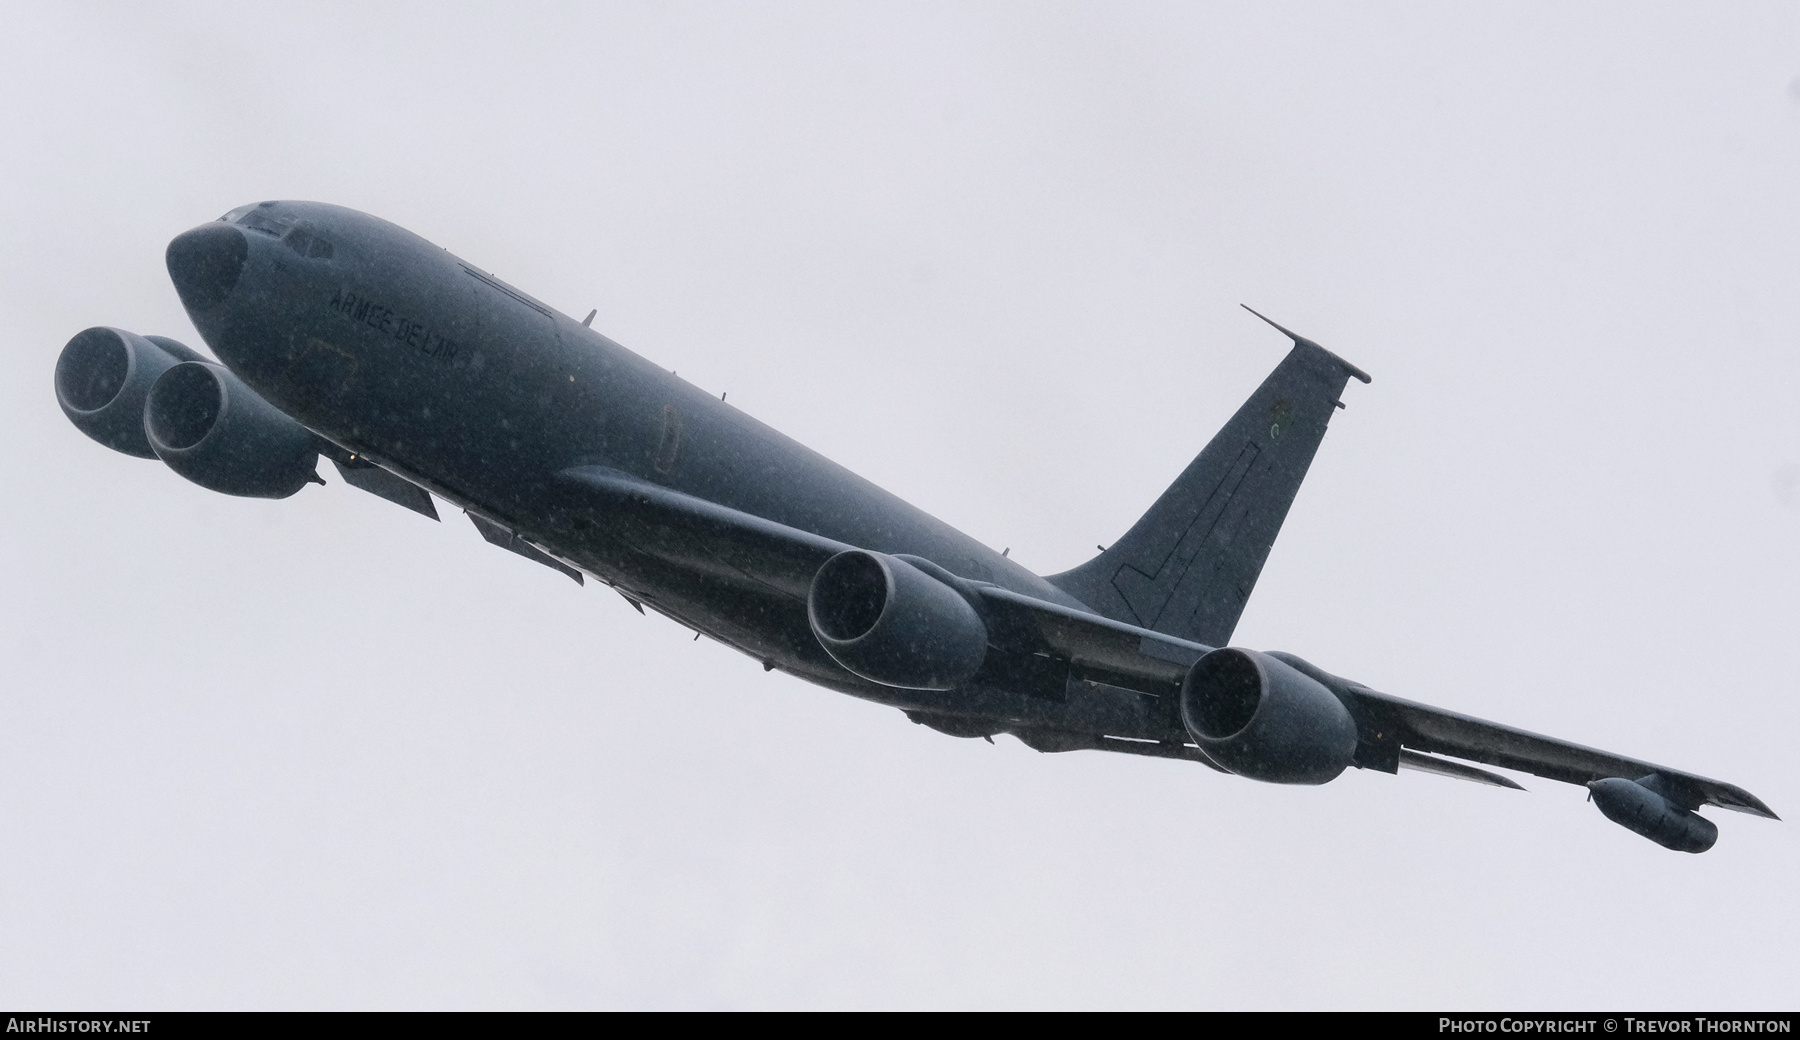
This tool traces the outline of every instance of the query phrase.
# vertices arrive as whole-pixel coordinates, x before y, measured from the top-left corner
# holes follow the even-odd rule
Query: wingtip
[[[1756,816],[1780,822],[1782,818],[1753,795],[1748,798],[1749,805],[1740,810]]]

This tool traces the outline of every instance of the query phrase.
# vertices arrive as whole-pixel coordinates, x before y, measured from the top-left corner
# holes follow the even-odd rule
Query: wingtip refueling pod
[[[1653,774],[1634,782],[1621,778],[1600,779],[1588,783],[1593,802],[1608,819],[1671,850],[1697,853],[1708,851],[1718,838],[1717,826],[1687,807],[1665,779]]]

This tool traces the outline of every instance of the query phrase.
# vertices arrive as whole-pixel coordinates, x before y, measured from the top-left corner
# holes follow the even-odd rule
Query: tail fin
[[[1368,384],[1370,376],[1310,341],[1251,311],[1294,340],[1288,355],[1155,504],[1120,540],[1085,564],[1047,579],[1107,617],[1212,646],[1226,646],[1288,511],[1350,376]]]

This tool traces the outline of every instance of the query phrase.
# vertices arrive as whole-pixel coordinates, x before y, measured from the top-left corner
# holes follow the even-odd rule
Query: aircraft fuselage
[[[677,565],[643,553],[567,494],[554,475],[571,467],[600,466],[850,545],[927,558],[955,574],[1070,607],[1083,605],[1032,572],[581,324],[406,230],[361,213],[324,204],[280,202],[248,207],[184,235],[212,237],[190,247],[197,257],[246,249],[234,282],[223,292],[198,283],[224,261],[170,266],[198,329],[221,361],[268,401],[341,448],[410,479],[469,512],[505,526],[548,553],[687,625],[773,666],[842,691],[904,707],[1066,722],[1069,713],[1103,712],[1113,731],[1153,739],[1182,739],[1177,719],[1117,690],[1086,706],[994,689],[947,694],[882,687],[847,672],[823,652],[808,627],[804,598],[717,567]]]

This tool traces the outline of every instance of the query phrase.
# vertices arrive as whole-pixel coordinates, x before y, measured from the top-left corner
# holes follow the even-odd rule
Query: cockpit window
[[[238,207],[230,211],[220,219],[224,222],[250,228],[279,236],[290,224],[270,211],[275,204],[274,202],[263,202]]]
[[[287,232],[283,239],[284,243],[300,255],[311,258],[328,258],[332,256],[332,247],[330,241],[297,227]]]
[[[327,240],[269,212],[266,208],[271,203],[259,203],[234,209],[221,218],[225,222],[259,232],[281,240],[299,256],[311,258],[330,258],[333,254],[332,244]]]

